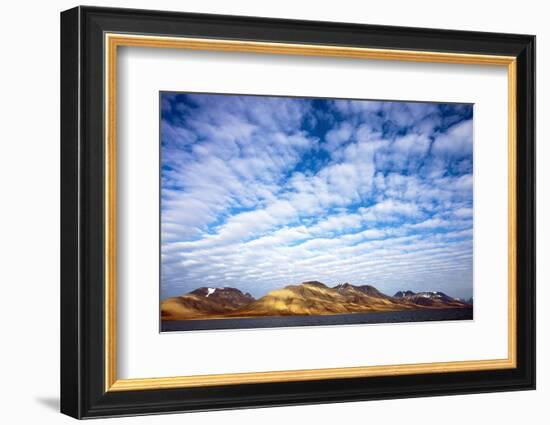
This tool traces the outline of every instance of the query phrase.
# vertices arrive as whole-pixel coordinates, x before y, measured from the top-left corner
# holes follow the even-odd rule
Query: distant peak
[[[301,285],[306,285],[318,287],[323,288],[327,288],[327,286],[321,282],[317,281],[306,281],[301,283],[303,284]]]
[[[334,289],[344,289],[353,287],[354,285],[351,284],[347,282],[344,283],[340,284],[339,284],[334,287]]]
[[[189,293],[192,294],[202,296],[207,298],[216,294],[228,294],[232,293],[246,296],[251,297],[251,295],[247,293],[246,294],[236,288],[225,286],[220,288],[218,287],[201,287],[194,290]]]
[[[200,287],[190,292],[190,294],[200,295],[203,296],[207,296],[212,288],[204,287]]]
[[[409,296],[413,296],[416,293],[410,290],[405,290],[407,291],[399,291],[395,293],[394,297],[397,298],[401,298]]]
[[[378,293],[380,292],[376,287],[366,284],[368,285],[362,285],[358,287],[358,288],[364,292],[369,292]]]
[[[360,290],[369,295],[375,296],[379,296],[383,295],[376,287],[366,284],[368,285],[363,285],[359,287]]]

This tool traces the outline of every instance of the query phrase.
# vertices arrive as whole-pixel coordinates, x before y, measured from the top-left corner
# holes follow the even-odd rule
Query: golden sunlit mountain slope
[[[161,302],[162,320],[205,319],[247,317],[280,316],[321,315],[377,312],[382,311],[395,311],[417,309],[431,309],[471,307],[468,303],[462,300],[450,297],[441,292],[425,292],[415,293],[411,291],[399,292],[392,297],[382,293],[370,285],[357,286],[346,283],[331,288],[318,281],[310,281],[295,285],[289,285],[281,289],[274,290],[257,300],[235,288],[199,288],[183,296],[169,298]]]

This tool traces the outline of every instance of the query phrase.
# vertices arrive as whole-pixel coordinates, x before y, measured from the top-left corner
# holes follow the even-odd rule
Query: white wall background
[[[78,4],[70,1],[56,0],[48,2],[10,2],[3,5],[0,21],[1,40],[0,93],[0,184],[2,199],[0,210],[0,282],[0,324],[3,338],[0,353],[0,418],[3,423],[68,423],[72,420],[58,413],[59,349],[59,19],[59,12]],[[95,5],[321,20],[487,31],[529,33],[537,35],[538,115],[538,218],[538,390],[534,392],[507,393],[248,410],[116,419],[109,422],[133,424],[160,423],[216,424],[297,423],[305,421],[321,424],[352,422],[427,424],[435,423],[462,424],[467,421],[507,424],[547,422],[550,416],[543,403],[550,399],[550,353],[549,310],[544,308],[544,300],[550,297],[549,281],[550,223],[543,218],[550,216],[550,196],[545,184],[550,178],[550,168],[543,163],[550,158],[550,128],[544,118],[550,114],[548,101],[550,66],[550,34],[544,2],[531,0],[482,2],[469,0],[447,4],[439,0],[367,2],[352,0],[327,1],[313,0],[282,0],[265,2],[250,0],[213,0],[99,1]]]

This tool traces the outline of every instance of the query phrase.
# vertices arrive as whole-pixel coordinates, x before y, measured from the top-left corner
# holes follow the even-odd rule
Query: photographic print
[[[160,261],[160,307],[161,331],[172,331],[461,320],[473,320],[473,104],[196,93],[160,92]]]

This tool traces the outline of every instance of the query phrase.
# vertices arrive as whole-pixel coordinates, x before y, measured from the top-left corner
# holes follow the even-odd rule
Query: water
[[[240,329],[307,326],[347,325],[354,324],[398,323],[409,322],[473,320],[473,308],[453,308],[451,309],[431,309],[385,312],[358,313],[311,316],[276,316],[249,318],[238,318],[224,319],[168,321],[162,322],[162,332],[225,329]]]

